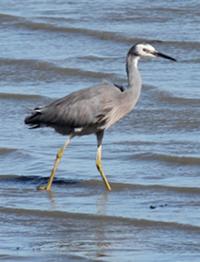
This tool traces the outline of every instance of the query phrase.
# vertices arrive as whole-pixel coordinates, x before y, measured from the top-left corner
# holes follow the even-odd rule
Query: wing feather
[[[112,85],[102,85],[104,86],[89,88],[85,89],[74,92],[67,96],[58,100],[57,100],[41,109],[40,121],[47,125],[60,126],[64,126],[72,128],[76,128],[106,123],[108,114],[111,111],[120,93],[119,89]]]

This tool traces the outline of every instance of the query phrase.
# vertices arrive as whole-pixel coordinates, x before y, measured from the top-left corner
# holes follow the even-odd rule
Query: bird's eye
[[[148,54],[151,54],[152,53],[149,49],[143,48],[143,51]]]

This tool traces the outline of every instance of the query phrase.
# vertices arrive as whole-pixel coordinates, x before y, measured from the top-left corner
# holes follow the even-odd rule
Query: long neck
[[[138,65],[139,57],[137,56],[128,55],[127,58],[126,65],[128,81],[128,92],[130,92],[130,94],[135,103],[134,104],[136,103],[139,98],[141,90],[142,84],[141,78],[140,75],[138,68]]]

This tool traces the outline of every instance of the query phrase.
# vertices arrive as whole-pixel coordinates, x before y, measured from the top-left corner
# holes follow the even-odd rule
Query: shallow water
[[[92,1],[28,1],[9,1],[1,0],[0,5],[0,74],[1,78],[0,93],[0,200],[0,258],[5,261],[33,261],[36,257],[41,261],[139,261],[199,261],[200,251],[200,189],[198,181],[200,166],[200,111],[199,78],[200,46],[199,27],[200,17],[198,1],[155,1],[150,5],[147,0],[136,1]],[[178,64],[159,59],[140,61],[140,68],[143,80],[143,88],[140,101],[134,111],[106,132],[103,147],[103,162],[105,171],[112,185],[113,190],[110,194],[106,192],[95,166],[96,140],[94,136],[75,138],[63,157],[51,193],[37,191],[35,187],[46,182],[57,150],[64,142],[65,138],[48,129],[30,130],[22,123],[30,108],[44,104],[78,89],[94,85],[106,80],[121,84],[126,82],[124,63],[127,50],[133,44],[142,41],[149,42],[159,50],[178,59]]]

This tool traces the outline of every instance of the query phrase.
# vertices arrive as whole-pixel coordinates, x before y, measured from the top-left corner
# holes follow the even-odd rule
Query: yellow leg
[[[106,188],[107,188],[108,191],[111,191],[111,187],[105,175],[103,170],[101,161],[102,149],[102,145],[99,145],[97,150],[96,165],[99,172],[102,178]]]
[[[37,189],[41,190],[45,190],[50,191],[51,189],[52,183],[55,176],[56,171],[61,160],[64,153],[65,148],[69,145],[71,137],[71,135],[65,143],[63,147],[58,150],[55,161],[53,168],[51,172],[51,174],[48,181],[47,185],[41,186],[40,185]]]

